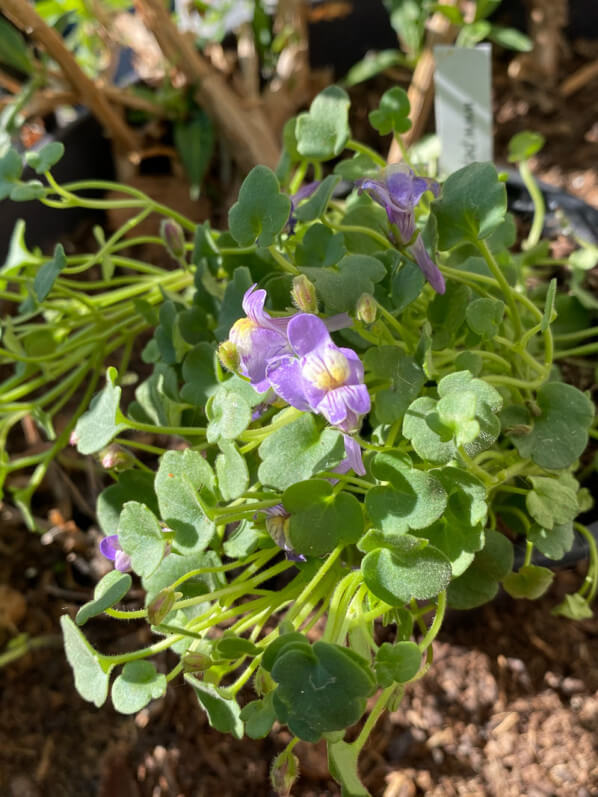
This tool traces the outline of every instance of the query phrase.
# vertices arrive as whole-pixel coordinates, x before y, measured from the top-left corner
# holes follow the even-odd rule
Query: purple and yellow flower
[[[266,367],[269,361],[290,351],[286,331],[289,321],[289,317],[277,319],[271,317],[264,309],[266,291],[253,285],[244,295],[242,306],[247,317],[236,320],[229,333],[229,341],[233,343],[239,358],[239,372],[248,378],[256,391],[262,393],[268,390],[270,386],[266,376]]]
[[[122,549],[119,540],[118,533],[104,537],[100,542],[99,546],[101,554],[114,563],[116,569],[122,572],[126,572],[131,570],[131,558]]]
[[[288,321],[287,334],[292,353],[270,361],[266,369],[266,376],[274,391],[292,406],[304,411],[310,410],[323,415],[330,423],[349,434],[358,429],[363,415],[370,411],[370,396],[363,381],[364,369],[358,355],[351,349],[339,347],[333,342],[324,321],[312,314],[297,314]]]
[[[445,281],[439,269],[427,252],[420,234],[417,230],[415,222],[415,208],[426,191],[431,190],[436,197],[440,191],[437,181],[417,176],[407,165],[401,163],[391,165],[382,170],[377,178],[365,178],[359,182],[359,191],[368,193],[372,199],[385,208],[389,220],[398,234],[399,243],[407,247],[428,281],[438,293],[445,293]]]

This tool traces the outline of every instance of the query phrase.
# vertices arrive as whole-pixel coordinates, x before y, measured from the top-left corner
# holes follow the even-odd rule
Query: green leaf
[[[557,280],[555,278],[550,281],[545,301],[545,305],[542,320],[540,325],[541,331],[545,332],[549,327],[555,315],[555,302],[557,287]]]
[[[432,203],[432,211],[436,217],[438,226],[438,245],[440,250],[448,250],[466,240],[474,243],[487,237],[499,227],[503,221],[507,210],[506,189],[504,184],[500,181],[495,167],[489,163],[473,163],[450,175],[443,187],[442,197]]]
[[[328,471],[337,466],[344,457],[344,442],[342,436],[338,431],[328,428],[320,432],[314,416],[310,414],[304,414],[296,420],[270,434],[260,446],[258,452],[262,461],[258,471],[258,478],[261,483],[282,490],[297,482],[303,481],[322,471]]]
[[[64,640],[66,657],[74,673],[75,687],[82,697],[100,707],[107,699],[110,669],[105,670],[99,660],[98,655],[68,615],[63,615],[60,619]]]
[[[460,10],[454,6],[437,3],[431,7],[430,12],[439,12],[449,20],[453,25],[460,26],[464,24],[464,19]]]
[[[215,551],[207,551],[202,553],[195,553],[180,555],[174,552],[163,558],[158,567],[150,576],[142,579],[143,587],[146,591],[145,605],[149,606],[161,591],[168,588],[182,577],[193,571],[208,568],[219,567],[222,563]],[[220,572],[208,572],[199,574],[187,579],[176,587],[177,591],[182,593],[185,598],[196,597],[215,590],[225,585],[224,575]]]
[[[577,269],[583,271],[588,271],[594,268],[598,263],[598,246],[592,245],[585,245],[571,253],[568,258],[567,262],[573,269]]]
[[[298,207],[294,210],[294,216],[301,222],[308,222],[313,221],[321,217],[324,213],[336,187],[341,179],[339,175],[328,175],[320,184],[314,193],[307,200],[300,203]]]
[[[94,595],[93,600],[89,601],[79,608],[75,620],[77,625],[82,626],[91,618],[103,613],[108,608],[119,602],[130,589],[132,582],[131,576],[127,573],[123,573],[117,570],[112,570],[105,575],[97,584],[94,590]]]
[[[331,552],[338,544],[354,544],[362,535],[364,522],[360,503],[354,496],[343,492],[334,494],[334,488],[328,481],[320,479],[302,481],[289,487],[283,494],[282,501],[286,509],[291,515],[289,522],[289,537],[294,551],[309,556],[319,556]]]
[[[241,637],[233,636],[225,636],[218,640],[214,648],[214,658],[220,658],[228,660],[233,660],[245,656],[249,656],[254,657],[262,653],[262,649],[254,644],[249,640]]]
[[[322,734],[343,729],[357,721],[364,711],[367,697],[373,692],[375,685],[373,676],[366,661],[349,649],[324,642],[317,642],[311,647],[289,645],[277,658],[272,668],[272,676],[278,685],[274,693],[273,704],[278,720],[288,725],[291,732],[305,741],[316,742],[321,738]]]
[[[33,168],[36,173],[41,175],[48,171],[63,157],[65,149],[63,143],[59,141],[54,141],[47,144],[37,151],[30,151],[25,154],[25,159],[29,166]]]
[[[573,594],[566,595],[563,601],[551,610],[551,614],[568,618],[574,620],[591,619],[594,615],[591,607],[586,600],[578,593]]]
[[[21,158],[15,149],[10,148],[0,159],[0,200],[7,198],[15,186],[21,175],[23,167]]]
[[[351,158],[346,158],[338,162],[335,166],[333,171],[344,179],[350,181],[354,181],[370,175],[375,175],[379,170],[379,166],[367,154],[357,153]]]
[[[143,504],[133,501],[125,503],[121,513],[119,523],[119,542],[124,550],[130,557],[133,570],[141,576],[146,577],[156,570],[162,559],[166,548],[166,541],[159,522],[151,510]]]
[[[391,482],[389,486],[379,486],[371,488],[366,495],[365,502],[366,510],[374,525],[383,531],[393,534],[402,534],[411,529],[425,529],[441,516],[447,506],[447,494],[441,483],[427,472],[411,468],[391,453],[381,453],[376,455],[372,465],[372,472],[376,478]]]
[[[167,686],[166,675],[157,672],[153,663],[143,660],[139,660],[126,663],[123,668],[122,673],[115,679],[111,692],[112,701],[115,709],[121,714],[133,714],[138,712],[152,700],[160,698],[166,693]]]
[[[419,267],[415,263],[407,262],[401,267],[397,273],[393,275],[391,282],[391,294],[393,303],[398,313],[400,313],[419,296],[426,282],[425,277]]]
[[[247,736],[253,739],[261,739],[267,736],[276,720],[276,715],[273,706],[273,692],[268,692],[263,699],[252,701],[244,706],[241,711],[240,718],[245,724],[245,732]]]
[[[463,25],[457,37],[455,46],[459,48],[470,48],[474,47],[480,42],[487,38],[490,33],[492,27],[488,21],[481,20],[470,24]]]
[[[77,450],[83,454],[89,454],[97,452],[110,443],[126,425],[118,422],[121,388],[116,385],[117,373],[116,368],[110,367],[106,373],[106,384],[102,391],[93,398],[88,409],[79,419],[74,430],[74,434],[77,440]]]
[[[572,521],[567,523],[556,524],[550,529],[543,528],[537,524],[533,524],[529,530],[527,535],[530,540],[540,552],[552,560],[559,560],[571,549],[574,541],[574,534]]]
[[[428,317],[434,330],[433,337],[433,350],[439,350],[450,347],[455,340],[466,318],[466,311],[471,298],[471,291],[468,286],[453,282],[449,282],[444,294],[436,294],[428,308]]]
[[[297,247],[295,254],[297,265],[301,268],[317,263],[323,269],[337,264],[346,253],[343,234],[334,232],[323,224],[318,223],[309,227],[302,241]]]
[[[480,298],[472,301],[466,308],[466,316],[467,324],[473,332],[482,337],[490,339],[498,334],[504,316],[505,304],[500,300],[485,298]]]
[[[478,436],[480,432],[480,426],[475,417],[477,406],[477,397],[474,391],[466,391],[462,392],[452,392],[438,401],[437,406],[437,411],[440,422],[446,427],[452,429],[456,445],[461,446],[473,442]]]
[[[386,270],[383,264],[377,258],[362,254],[350,254],[343,257],[336,268],[303,267],[302,271],[315,283],[318,294],[323,301],[327,311],[331,313],[354,312],[358,300],[363,293],[373,294],[375,289],[374,285],[385,277]]]
[[[200,705],[206,712],[210,726],[223,733],[231,735],[238,739],[242,738],[244,730],[243,722],[240,715],[241,710],[236,700],[225,698],[216,686],[199,680],[191,675],[186,675],[185,679],[192,687]]]
[[[488,38],[495,43],[505,48],[521,52],[531,52],[533,49],[533,41],[526,35],[517,29],[495,25],[492,25],[488,34]]]
[[[425,396],[417,399],[411,403],[404,417],[402,430],[404,437],[410,441],[416,453],[424,460],[437,464],[445,464],[455,457],[456,451],[451,428],[442,426],[436,409],[437,403],[433,398]]]
[[[375,52],[373,51],[368,52],[363,58],[351,67],[342,80],[342,84],[346,89],[351,87],[368,80],[393,66],[403,65],[406,61],[403,55],[398,49],[390,49]]]
[[[328,763],[331,774],[341,786],[341,797],[370,797],[370,792],[362,785],[358,772],[358,761],[359,751],[351,744],[341,740],[334,742],[327,741],[328,757]]]
[[[16,184],[12,189],[10,193],[10,199],[15,202],[25,202],[39,199],[46,195],[46,189],[40,181],[36,180],[27,181],[29,182]]]
[[[510,573],[503,580],[503,587],[512,597],[517,598],[537,599],[546,592],[552,582],[554,575],[549,569],[533,565],[525,565],[516,573]]]
[[[544,468],[557,470],[570,467],[584,451],[588,442],[588,432],[594,416],[594,407],[592,401],[583,393],[571,385],[558,382],[550,382],[541,387],[537,394],[537,404],[541,414],[533,419],[533,427],[529,435],[513,437],[513,441],[522,457],[531,456],[534,462]]]
[[[214,129],[208,114],[201,109],[197,109],[191,119],[183,122],[174,122],[174,141],[176,149],[181,159],[191,186],[191,198],[198,199],[200,187],[212,157],[214,146]]]
[[[385,92],[382,96],[378,109],[370,112],[368,116],[371,125],[382,135],[386,135],[392,132],[400,134],[408,131],[413,124],[409,118],[410,108],[410,103],[406,92],[402,88],[395,86]]]
[[[416,676],[420,668],[422,655],[417,644],[411,641],[401,641],[393,645],[385,642],[381,645],[376,654],[375,661],[376,677],[379,685],[384,688],[390,686],[394,683],[406,683]]]
[[[233,440],[245,430],[251,421],[251,407],[239,393],[227,390],[220,386],[206,407],[206,411],[209,421],[207,429],[207,441],[212,443],[222,439],[227,440]]]
[[[249,473],[245,459],[237,450],[233,442],[222,440],[219,444],[221,452],[216,458],[215,467],[220,494],[226,503],[239,497],[246,491],[249,484]]]
[[[30,52],[24,37],[6,18],[0,16],[0,63],[12,68],[26,75],[31,75],[33,71],[33,63]]]
[[[118,533],[118,526],[121,512],[124,505],[127,501],[137,500],[145,504],[154,513],[158,513],[158,507],[153,487],[154,474],[135,470],[128,470],[120,474],[117,483],[111,485],[103,490],[98,497],[96,508],[96,513],[100,527],[106,536]]]
[[[374,405],[376,416],[380,423],[391,424],[403,417],[409,405],[418,395],[425,381],[425,375],[423,369],[411,358],[405,355],[395,346],[370,347],[366,353],[364,361],[367,370],[372,372],[378,379],[391,379],[391,386],[376,393],[374,399]]]
[[[498,592],[498,582],[504,578],[510,571],[513,565],[513,547],[511,543],[505,536],[488,528],[485,532],[485,544],[483,549],[477,553],[471,566],[460,576],[452,581],[448,588],[447,594],[449,605],[456,609],[462,610],[475,608],[488,602],[494,598]]]
[[[248,246],[256,242],[260,246],[270,246],[287,223],[291,208],[290,198],[281,193],[277,178],[269,168],[263,165],[259,165],[253,168],[242,184],[238,199],[229,212],[229,220],[230,232],[240,246]]]
[[[556,525],[564,524],[573,520],[579,512],[579,508],[577,500],[575,487],[553,478],[538,476],[528,476],[529,481],[533,484],[533,490],[526,495],[526,508],[537,523],[544,528],[550,530]]]
[[[399,606],[413,599],[425,599],[432,598],[447,587],[451,579],[452,572],[450,563],[444,554],[424,540],[406,534],[399,537],[394,537],[388,547],[371,550],[362,560],[361,567],[365,583],[374,595],[392,606]]]
[[[13,149],[9,149],[0,159],[0,199],[6,199],[15,186],[23,170],[23,166],[19,153]]]
[[[53,258],[42,265],[36,274],[33,285],[34,292],[39,302],[43,302],[49,294],[56,280],[67,264],[64,249],[61,244],[56,244]]]
[[[531,131],[522,131],[511,138],[508,145],[508,158],[509,162],[518,162],[527,160],[532,157],[544,147],[545,139],[541,134]]]
[[[214,348],[211,344],[203,342],[196,345],[185,357],[182,368],[182,372],[184,383],[180,392],[181,399],[195,406],[203,408],[209,397],[214,394],[218,386],[218,382],[216,374],[216,356]]]
[[[205,514],[200,496],[212,502],[215,479],[211,467],[199,452],[188,449],[184,451],[168,451],[163,455],[155,479],[155,489],[162,518],[166,524],[175,531],[174,545],[180,551],[185,553],[205,551],[214,533],[214,524]]]
[[[324,161],[337,156],[342,152],[350,135],[348,120],[348,114],[350,103],[350,99],[344,90],[337,86],[330,86],[325,89],[312,101],[309,111],[298,116],[295,130],[298,152],[304,157],[311,160]]]

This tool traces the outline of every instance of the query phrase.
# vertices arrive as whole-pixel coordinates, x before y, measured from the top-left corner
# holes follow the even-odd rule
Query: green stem
[[[576,529],[586,540],[589,546],[590,558],[590,566],[588,576],[592,571],[592,585],[586,599],[589,605],[592,603],[598,590],[598,548],[594,537],[584,525],[576,522],[574,525]]]
[[[516,339],[520,339],[523,334],[523,330],[520,317],[513,297],[514,293],[508,283],[499,265],[495,259],[485,240],[478,240],[476,243],[490,270],[502,292],[510,311],[511,319],[513,323]]]
[[[529,193],[534,205],[534,214],[532,224],[527,238],[522,247],[525,250],[530,249],[537,245],[540,240],[543,229],[546,209],[544,199],[541,191],[530,169],[528,162],[524,160],[519,163],[519,171],[522,179]]]
[[[304,604],[317,585],[333,566],[340,555],[345,546],[339,545],[331,552],[327,559],[315,575],[302,591],[285,617],[285,620],[292,621],[298,614]]]
[[[440,631],[446,610],[447,598],[445,590],[444,592],[439,593],[437,603],[437,612],[431,625],[424,637],[418,644],[419,649],[423,652],[429,647]]]
[[[368,146],[360,142],[350,138],[346,143],[345,147],[348,149],[360,154],[366,155],[368,157],[381,168],[385,168],[387,165],[386,161],[374,150]]]
[[[369,714],[358,736],[351,745],[357,756],[362,749],[378,720],[385,710],[396,689],[402,694],[404,687],[398,687],[393,684],[382,691],[379,696],[373,708]]]

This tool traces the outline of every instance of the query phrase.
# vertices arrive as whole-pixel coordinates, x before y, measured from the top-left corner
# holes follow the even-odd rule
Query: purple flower
[[[436,197],[439,192],[439,185],[433,180],[417,176],[406,164],[392,164],[381,171],[377,178],[365,178],[359,182],[359,193],[365,191],[377,202],[385,208],[389,221],[395,228],[398,234],[400,244],[408,247],[416,262],[434,289],[439,293],[445,293],[445,284],[441,272],[428,254],[415,224],[415,208],[426,191],[431,190]]]
[[[129,556],[123,551],[119,542],[118,533],[104,537],[99,544],[100,551],[104,557],[114,562],[117,570],[124,572],[131,570],[131,561]]]
[[[290,196],[291,206],[289,217],[287,224],[287,231],[290,236],[294,235],[297,219],[295,215],[295,211],[298,205],[302,200],[310,197],[319,186],[321,181],[317,180],[316,181],[305,183],[300,187],[296,193]]]
[[[264,309],[266,290],[256,288],[255,284],[245,293],[242,304],[247,317],[236,320],[229,333],[229,340],[235,344],[240,360],[239,370],[242,375],[248,377],[253,387],[260,393],[267,391],[270,385],[266,377],[266,366],[271,359],[280,356],[289,350],[286,329],[290,318],[273,319]]]
[[[278,504],[265,510],[266,518],[265,524],[267,532],[273,540],[285,553],[286,558],[291,561],[300,562],[305,562],[306,558],[304,555],[295,553],[290,543],[288,535],[289,520],[290,516],[282,504]]]
[[[349,470],[353,470],[356,475],[365,475],[366,471],[363,462],[360,445],[353,438],[344,433],[345,452],[346,456],[336,468],[334,468],[334,472],[341,474],[346,474]]]
[[[363,383],[364,369],[358,355],[351,349],[338,347],[331,339],[326,324],[316,316],[309,314],[299,314],[290,319],[287,330],[288,340],[296,357],[286,355],[272,361],[267,366],[266,375],[274,391],[292,406],[304,411],[311,410],[322,415],[333,425],[348,433],[355,431],[360,425],[361,417],[370,410],[370,398],[366,387]]]

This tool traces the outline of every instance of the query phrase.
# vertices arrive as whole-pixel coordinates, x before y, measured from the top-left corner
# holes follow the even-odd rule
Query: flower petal
[[[267,363],[266,374],[269,384],[275,392],[292,406],[303,411],[309,410],[310,406],[304,393],[300,362],[296,357],[284,356]]]
[[[426,249],[421,235],[418,235],[416,240],[410,248],[410,250],[417,264],[425,276],[427,280],[437,293],[444,294],[446,287],[444,278],[438,267],[431,258]]]
[[[100,541],[99,546],[100,551],[103,556],[111,561],[114,561],[118,552],[122,551],[119,541],[118,534],[115,534],[106,536]]]
[[[292,317],[289,322],[287,330],[288,339],[293,349],[297,355],[302,356],[307,354],[319,346],[331,341],[329,333],[324,322],[316,316],[311,314],[300,313]]]

